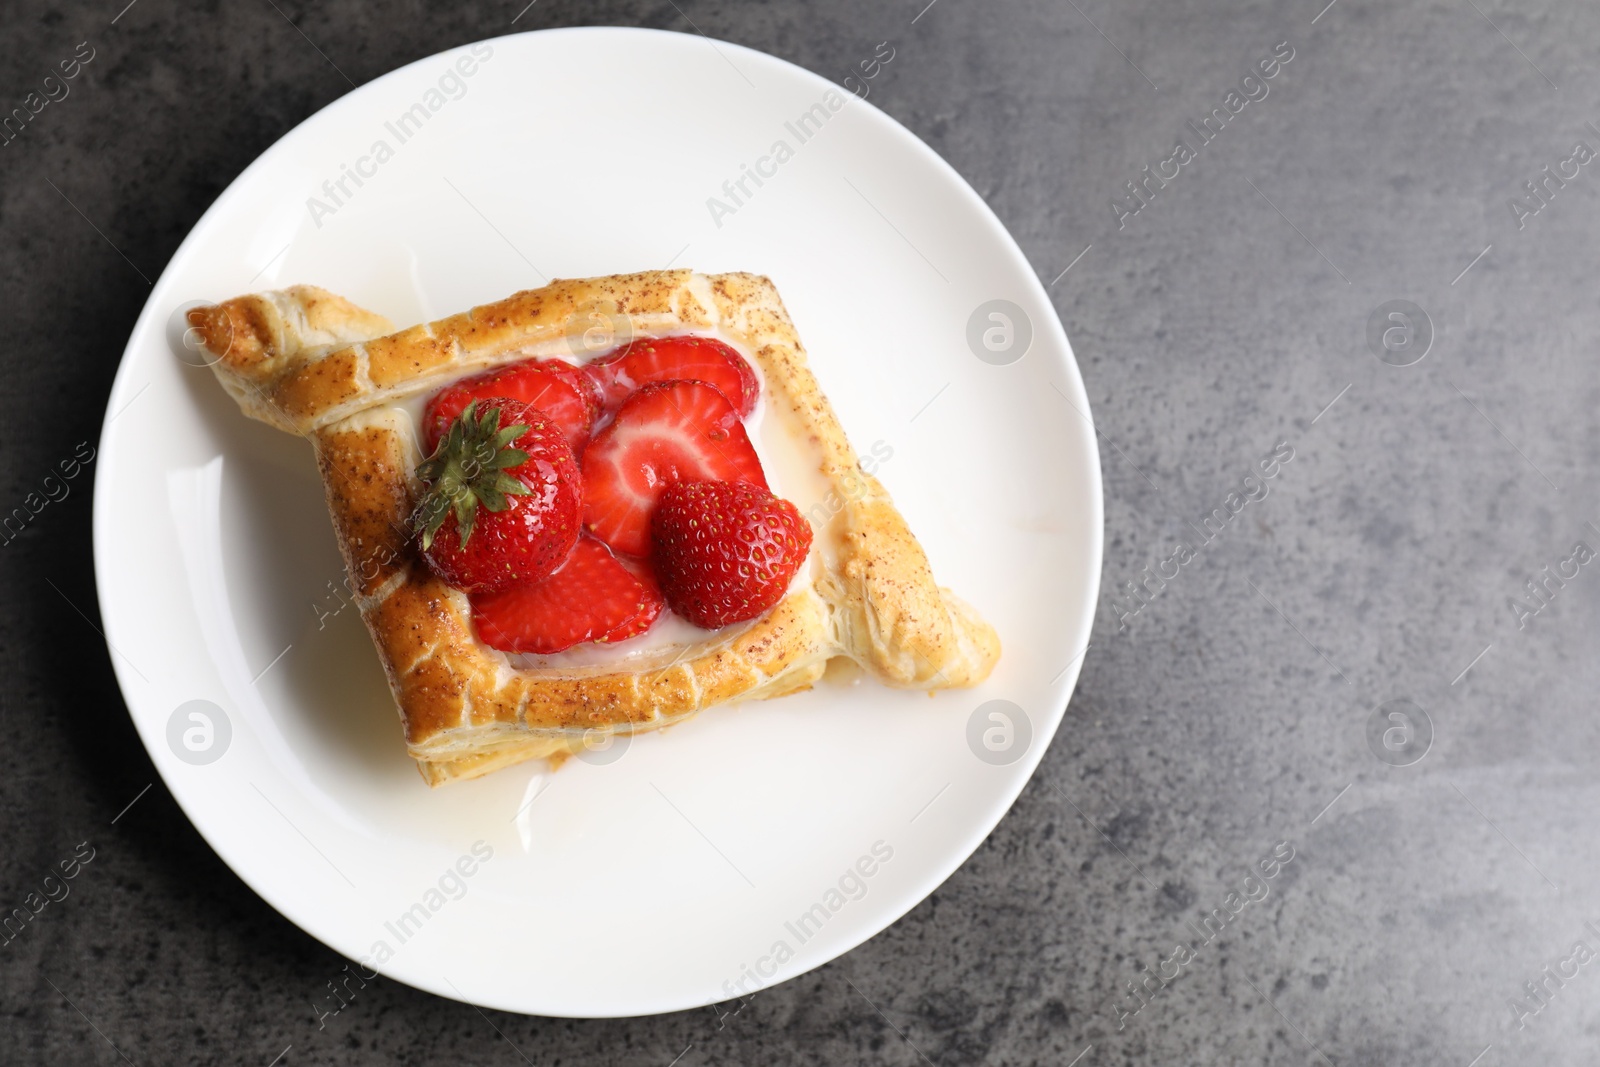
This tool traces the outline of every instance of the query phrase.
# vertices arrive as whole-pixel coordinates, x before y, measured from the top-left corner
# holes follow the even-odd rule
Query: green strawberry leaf
[[[448,515],[455,514],[462,547],[467,545],[475,527],[479,506],[489,512],[501,512],[510,506],[509,496],[531,494],[530,488],[506,471],[529,461],[528,452],[508,446],[530,428],[526,423],[501,429],[501,409],[497,407],[478,414],[475,399],[454,419],[433,453],[418,465],[417,474],[426,487],[411,519],[413,530],[419,534],[424,552],[429,549]]]

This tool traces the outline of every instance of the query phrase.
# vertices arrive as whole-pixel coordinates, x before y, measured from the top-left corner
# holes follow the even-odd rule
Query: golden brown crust
[[[390,321],[325,290],[312,286],[295,286],[286,290],[247,296],[191,310],[186,318],[216,358],[213,368],[226,390],[238,401],[245,413],[293,433],[306,431],[275,394],[278,386],[308,378],[325,381],[351,362],[347,359],[326,359],[331,352],[393,331]]]
[[[430,784],[480,775],[529,757],[564,758],[592,731],[639,731],[665,726],[718,703],[794,692],[817,681],[832,656],[850,655],[889,685],[913,688],[970,687],[986,677],[999,655],[998,637],[971,609],[935,584],[925,554],[879,482],[860,472],[854,452],[810,371],[800,341],[771,281],[748,273],[698,277],[685,269],[553,283],[434,323],[376,337],[378,318],[319,290],[305,288],[232,300],[201,317],[208,342],[224,322],[234,341],[216,371],[249,414],[313,438],[331,512],[365,622],[379,651],[404,723],[408,748]],[[731,627],[678,662],[648,663],[626,670],[604,667],[515,669],[504,655],[476,641],[467,597],[432,576],[405,534],[418,456],[412,421],[393,404],[467,373],[525,357],[526,350],[581,333],[597,316],[622,318],[637,337],[714,328],[751,351],[765,380],[769,407],[816,462],[816,473],[842,500],[841,506],[817,521],[812,583],[799,585],[771,612],[743,628]],[[343,345],[319,340],[343,330]]]

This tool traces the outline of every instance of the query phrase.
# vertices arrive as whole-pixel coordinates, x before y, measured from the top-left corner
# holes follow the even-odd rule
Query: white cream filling
[[[825,501],[830,491],[817,457],[802,445],[802,433],[787,413],[774,408],[761,367],[740,342],[717,331],[682,331],[723,341],[740,354],[755,373],[760,384],[759,403],[743,422],[773,493],[792,502],[803,514],[812,517],[815,533],[819,516],[824,524],[831,514]],[[666,608],[645,633],[618,643],[588,642],[551,655],[506,653],[483,646],[513,669],[654,668],[673,661],[692,658],[707,648],[728,641],[752,623],[741,623],[715,630],[700,629]],[[451,380],[431,383],[424,389],[395,399],[352,418],[353,425],[380,425],[404,434],[412,441],[411,467],[421,460],[421,420],[428,398],[452,384]],[[516,350],[518,359],[555,358],[576,366],[587,361],[575,357],[565,337]],[[819,545],[814,541],[811,556],[792,581],[789,593],[811,587],[818,565]],[[464,379],[486,372],[480,368],[459,376]],[[610,351],[597,352],[589,358],[601,358]]]

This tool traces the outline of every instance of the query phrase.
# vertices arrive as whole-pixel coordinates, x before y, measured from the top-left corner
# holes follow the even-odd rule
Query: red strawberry
[[[527,403],[546,413],[565,433],[575,455],[580,455],[589,441],[592,424],[599,410],[590,382],[576,366],[556,360],[529,360],[457,381],[433,396],[426,406],[423,419],[425,448],[431,453],[454,418],[474,399],[506,398]]]
[[[416,471],[426,487],[412,519],[425,559],[436,574],[451,585],[470,592],[487,591],[544,579],[560,566],[578,537],[582,505],[580,472],[567,440],[553,420],[531,405],[503,398],[469,401],[432,454]]]
[[[652,581],[648,586],[598,541],[581,537],[561,568],[542,582],[515,586],[500,592],[472,596],[473,617],[480,638],[490,646],[507,652],[551,654],[587,641],[622,639],[612,635],[643,633],[659,614],[663,603]]]
[[[753,411],[759,395],[759,383],[749,364],[730,346],[713,338],[694,336],[636,340],[603,359],[588,364],[586,370],[602,391],[602,407],[613,411],[632,393],[648,383],[671,380],[699,380],[715,386],[745,418]]]
[[[683,481],[668,488],[662,495],[652,523],[657,572],[671,609],[701,628],[713,629],[756,617],[778,604],[809,552],[813,533],[795,506],[761,487],[745,483]]]
[[[617,557],[619,562],[623,564],[645,588],[646,596],[640,610],[635,616],[607,633],[597,640],[613,643],[631,638],[647,631],[659,616],[665,605],[665,601],[656,578],[647,564],[627,557]]]
[[[568,381],[589,401],[593,413],[597,416],[603,407],[603,391],[589,372],[586,365],[571,363],[559,358],[541,358],[528,361],[530,365]]]
[[[616,551],[643,558],[650,552],[650,516],[664,488],[679,481],[746,481],[765,488],[767,480],[737,412],[716,388],[699,381],[670,381],[647,385],[625,401],[613,422],[598,434],[584,455],[585,528]]]

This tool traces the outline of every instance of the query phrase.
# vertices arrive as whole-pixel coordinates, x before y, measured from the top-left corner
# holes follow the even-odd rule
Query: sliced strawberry
[[[555,360],[528,360],[455,382],[432,397],[425,408],[423,426],[426,450],[431,453],[451,422],[472,400],[494,397],[523,401],[543,411],[562,429],[575,455],[581,455],[590,438],[591,427],[598,410],[587,380],[578,367]]]
[[[541,358],[528,361],[529,365],[562,378],[570,383],[584,396],[590,401],[592,411],[596,416],[603,408],[604,392],[588,371],[587,366],[568,362],[558,358]]]
[[[662,586],[672,610],[697,626],[712,629],[757,617],[779,603],[807,556],[812,542],[811,528],[792,503],[777,497],[765,488],[745,483],[683,481],[666,489],[652,518],[655,558]]]
[[[534,406],[504,398],[473,399],[450,424],[443,441],[416,470],[424,488],[412,518],[420,549],[430,568],[447,583],[465,591],[487,591],[545,579],[561,566],[579,535],[582,484],[578,466],[561,428]]]
[[[604,358],[588,364],[586,369],[601,391],[603,409],[614,410],[642,386],[655,382],[673,380],[697,380],[717,387],[744,418],[753,411],[759,395],[759,383],[749,364],[730,346],[713,338],[693,336],[636,340]]]
[[[735,408],[716,388],[699,381],[670,381],[646,385],[622,404],[613,422],[597,435],[582,459],[586,503],[585,528],[616,551],[643,558],[650,553],[650,516],[664,488],[679,481],[745,481],[765,488],[767,483],[759,460]]]
[[[613,643],[637,636],[647,631],[659,616],[665,605],[664,598],[654,575],[646,563],[619,556],[617,560],[629,569],[645,588],[646,594],[639,613],[598,639],[603,642]]]
[[[552,654],[587,641],[606,640],[648,615],[648,619],[628,636],[644,631],[661,611],[661,599],[652,582],[648,588],[600,542],[581,537],[560,569],[544,581],[471,598],[474,622],[481,640],[502,652]]]

